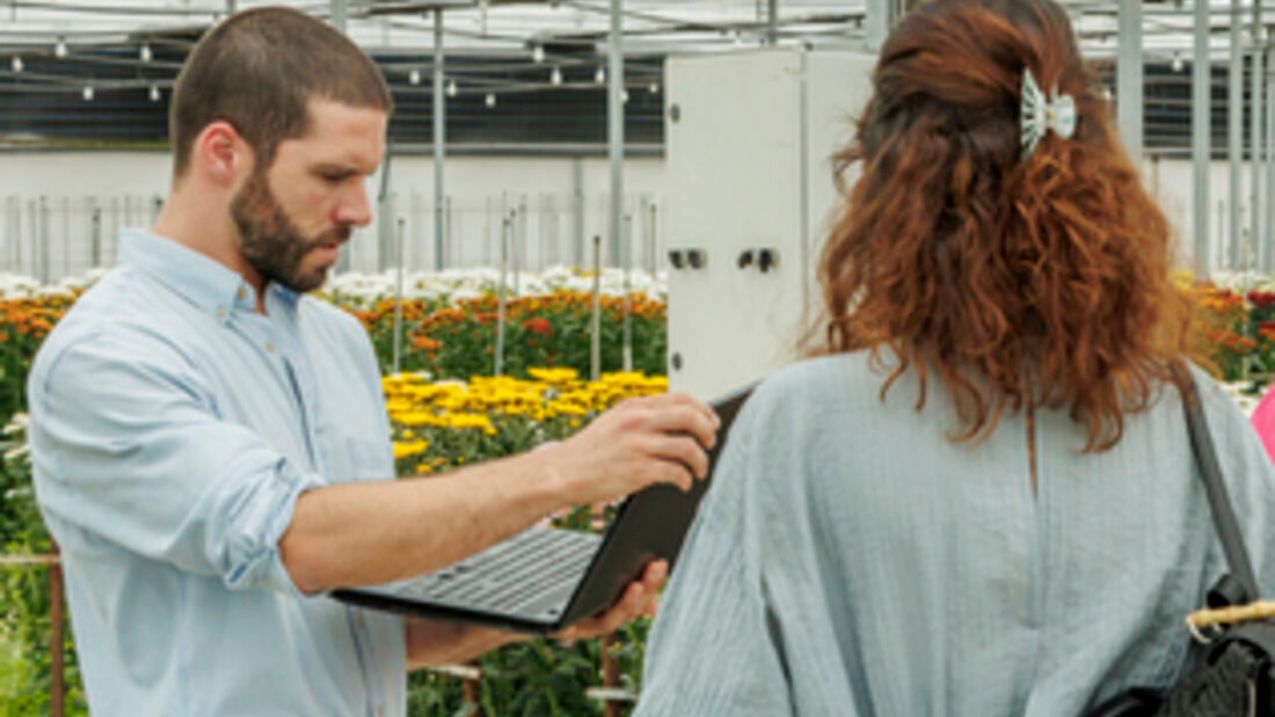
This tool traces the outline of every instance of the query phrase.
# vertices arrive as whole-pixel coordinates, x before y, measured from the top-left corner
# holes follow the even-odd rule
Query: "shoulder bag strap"
[[[1181,363],[1175,363],[1173,369],[1183,401],[1194,456],[1203,478],[1215,528],[1222,545],[1231,572],[1240,585],[1248,594],[1245,601],[1257,600],[1260,595],[1255,577],[1223,478],[1215,447],[1202,406],[1195,380],[1189,369]]]

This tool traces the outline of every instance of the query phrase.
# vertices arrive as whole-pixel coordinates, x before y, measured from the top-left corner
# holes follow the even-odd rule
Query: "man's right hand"
[[[706,478],[709,468],[707,451],[715,445],[720,420],[712,409],[686,394],[676,393],[624,401],[601,415],[582,431],[564,441],[537,453],[550,463],[552,472],[559,478],[564,504],[581,504],[614,500],[656,483],[672,483],[687,491],[695,478]]]

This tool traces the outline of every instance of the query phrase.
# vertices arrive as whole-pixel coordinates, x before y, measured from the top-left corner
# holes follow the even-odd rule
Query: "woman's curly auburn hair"
[[[870,349],[875,362],[886,347],[899,359],[882,388],[882,396],[911,366],[919,377],[918,411],[924,406],[927,371],[937,375],[950,394],[960,425],[952,440],[978,440],[993,431],[1003,413],[1033,406],[1064,408],[1089,430],[1085,451],[1104,451],[1123,436],[1125,414],[1145,410],[1158,387],[1173,379],[1170,365],[1184,354],[1189,313],[1186,298],[1169,283],[1171,255],[1168,222],[1143,187],[1112,126],[1107,102],[1095,95],[1065,12],[1050,0],[933,0],[905,16],[885,43],[873,77],[874,94],[857,124],[856,139],[834,158],[839,182],[850,165],[861,165],[862,174],[850,190],[817,266],[827,312],[815,330],[813,354]],[[1072,95],[1077,107],[1077,129],[1070,140],[1049,132],[1029,158],[1020,149],[1020,92],[1025,68],[1031,70],[1041,88]]]

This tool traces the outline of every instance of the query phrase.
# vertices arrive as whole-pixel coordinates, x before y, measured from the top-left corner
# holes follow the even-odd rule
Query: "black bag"
[[[1120,695],[1087,712],[1085,717],[1275,717],[1275,620],[1257,619],[1216,629],[1204,658],[1166,690],[1135,689]],[[1258,599],[1260,593],[1222,476],[1214,445],[1203,413],[1194,379],[1184,366],[1175,366],[1175,373],[1182,393],[1193,452],[1203,477],[1212,515],[1230,570],[1207,595],[1208,608],[1218,608],[1245,605]]]

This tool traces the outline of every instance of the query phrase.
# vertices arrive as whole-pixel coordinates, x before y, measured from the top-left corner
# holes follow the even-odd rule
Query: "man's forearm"
[[[406,620],[407,659],[408,670],[448,664],[464,663],[505,645],[525,640],[529,637],[516,633],[453,622],[410,618]]]
[[[562,505],[558,483],[546,455],[528,454],[477,465],[442,477],[339,485],[311,490],[298,498],[291,523],[280,542],[282,560],[297,587],[307,594],[339,587],[391,582],[444,567],[513,535]]]

